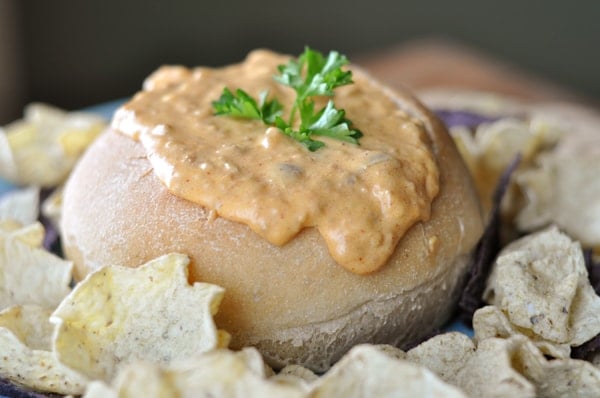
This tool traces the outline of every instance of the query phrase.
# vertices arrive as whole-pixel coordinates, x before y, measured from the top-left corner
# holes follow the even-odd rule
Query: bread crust
[[[324,371],[354,345],[365,342],[404,345],[427,334],[447,321],[453,309],[470,254],[482,232],[483,225],[479,204],[469,175],[444,126],[410,94],[392,92],[382,87],[396,98],[399,106],[411,115],[423,121],[431,138],[440,172],[440,193],[433,203],[431,220],[413,226],[402,239],[387,264],[378,271],[365,276],[353,274],[334,262],[317,230],[309,227],[283,247],[273,246],[244,225],[214,216],[213,212],[171,194],[156,178],[140,144],[114,131],[107,131],[89,149],[75,169],[65,187],[61,227],[64,252],[75,264],[77,279],[107,264],[136,266],[165,253],[178,251],[191,257],[190,279],[218,284],[226,288],[226,294],[216,318],[217,325],[232,334],[231,347],[257,346],[271,365],[279,367],[296,362],[317,371]]]

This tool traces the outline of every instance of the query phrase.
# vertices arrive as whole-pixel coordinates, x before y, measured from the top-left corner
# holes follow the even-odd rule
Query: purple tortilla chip
[[[508,188],[512,174],[518,166],[522,157],[518,154],[501,176],[498,182],[493,199],[493,206],[488,223],[481,238],[476,247],[467,277],[466,285],[459,300],[459,317],[466,325],[471,325],[473,315],[476,310],[484,305],[482,297],[485,288],[485,284],[491,270],[493,263],[501,248],[501,240],[500,236],[501,224],[501,217],[500,206],[503,198]]]
[[[580,346],[572,348],[571,355],[572,358],[581,359],[591,361],[596,354],[600,353],[600,334]],[[596,294],[600,295],[600,263],[596,263],[593,261],[592,250],[584,250],[584,258],[590,282],[596,293]]]
[[[41,208],[39,214],[39,220],[43,225],[45,229],[45,234],[43,243],[43,247],[48,250],[53,252],[59,255],[61,254],[58,229],[57,228],[50,219],[42,215]],[[40,205],[53,193],[54,189],[42,189],[40,192]]]
[[[571,351],[571,357],[575,359],[580,359],[584,360],[591,361],[596,354],[600,351],[600,334],[590,340],[581,345],[577,347],[573,347]]]
[[[37,392],[32,391],[20,386],[19,386],[1,378],[0,379],[0,397],[21,398],[57,398],[62,397],[62,395],[54,394],[44,394]]]
[[[449,128],[460,126],[464,126],[473,129],[484,123],[490,123],[500,119],[497,117],[491,117],[467,111],[457,110],[435,110],[434,112],[444,123]]]
[[[593,262],[593,253],[591,249],[586,249],[588,250],[584,250],[584,257],[586,268],[588,272],[588,276],[591,284],[595,291],[597,295],[600,295],[600,263]]]

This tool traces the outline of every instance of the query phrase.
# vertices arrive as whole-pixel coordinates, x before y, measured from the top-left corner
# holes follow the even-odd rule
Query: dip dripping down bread
[[[469,259],[483,229],[479,203],[467,170],[443,124],[408,93],[389,90],[352,65],[343,70],[352,72],[352,83],[336,89],[333,103],[346,112],[336,121],[363,133],[359,141],[318,136],[319,148],[311,148],[283,133],[282,119],[290,120],[291,129],[302,129],[294,119],[294,90],[272,79],[280,64],[294,69],[289,57],[261,50],[250,53],[244,62],[219,69],[171,67],[161,68],[146,80],[143,90],[116,112],[111,128],[91,146],[72,174],[65,188],[61,228],[64,253],[75,263],[78,278],[108,263],[135,267],[167,252],[181,252],[191,257],[190,279],[218,284],[227,290],[216,318],[218,326],[232,334],[231,347],[257,346],[269,364],[278,368],[294,362],[322,372],[356,344],[368,342],[403,346],[424,336],[445,323],[453,312]],[[282,106],[279,128],[264,121],[215,115],[214,105],[225,87],[234,92],[238,86],[257,98],[268,89],[268,100],[276,97]],[[309,107],[330,111],[328,99],[319,95]],[[298,117],[305,116],[307,108],[299,108]]]

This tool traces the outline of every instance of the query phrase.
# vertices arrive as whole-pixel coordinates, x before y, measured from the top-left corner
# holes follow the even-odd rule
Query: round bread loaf
[[[480,207],[469,175],[446,129],[433,115],[408,93],[391,91],[400,109],[424,123],[440,170],[440,190],[432,205],[431,219],[413,225],[400,241],[387,263],[377,271],[366,275],[355,274],[335,263],[316,228],[305,228],[291,241],[280,247],[266,241],[245,225],[215,216],[212,211],[171,194],[157,178],[141,144],[115,131],[107,131],[91,146],[72,174],[65,188],[61,229],[64,252],[74,262],[78,279],[106,264],[136,266],[168,252],[186,253],[191,259],[190,280],[218,284],[227,290],[216,318],[217,325],[232,334],[231,348],[253,346],[259,349],[269,364],[278,368],[292,363],[304,365],[316,371],[324,371],[354,345],[361,343],[384,343],[403,346],[423,337],[446,322],[453,312],[471,254],[483,230]]]

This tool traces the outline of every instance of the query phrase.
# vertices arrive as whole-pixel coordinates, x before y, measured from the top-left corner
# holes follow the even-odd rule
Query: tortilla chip
[[[124,368],[113,384],[113,390],[117,392],[120,398],[137,397],[247,397],[266,397],[297,398],[306,397],[305,392],[292,386],[281,384],[266,378],[264,371],[264,366],[259,363],[260,354],[253,348],[246,348],[239,352],[234,352],[227,350],[215,350],[184,360],[177,361],[170,364],[162,366],[155,363],[134,363]]]
[[[407,352],[406,359],[425,367],[433,372],[446,382],[451,384],[456,381],[456,376],[460,370],[475,351],[475,345],[468,336],[458,332],[450,332],[433,337]]]
[[[37,390],[62,394],[81,394],[89,380],[83,376],[59,363],[51,350],[51,342],[53,327],[48,320],[52,310],[36,306],[15,306],[0,312],[0,375],[14,382]]]
[[[520,346],[513,358],[514,365],[536,386],[537,396],[552,398],[567,397],[597,397],[600,390],[600,370],[596,368],[589,362],[572,359],[556,359],[548,360],[544,356],[531,341],[522,338],[518,339]]]
[[[511,397],[536,397],[535,387],[513,366],[513,358],[518,352],[522,343],[521,339],[504,339],[490,338],[480,342],[474,355],[470,356],[466,363],[456,374],[455,384],[464,390],[470,397],[496,397],[500,398]]]
[[[281,369],[279,373],[271,377],[270,380],[281,384],[285,384],[306,392],[310,391],[310,387],[313,382],[317,381],[319,377],[309,369],[299,365],[288,365],[282,369]]]
[[[510,185],[512,175],[517,168],[521,160],[520,156],[516,156],[501,176],[494,192],[492,209],[489,215],[485,230],[477,245],[473,256],[469,265],[466,284],[461,294],[458,305],[459,311],[458,317],[469,326],[472,322],[472,317],[476,310],[484,305],[483,294],[487,280],[495,260],[501,248],[501,230],[502,224],[501,205]]]
[[[121,366],[134,361],[148,361],[163,364],[214,349],[220,345],[220,337],[212,317],[216,313],[223,294],[223,289],[215,285],[200,283],[188,284],[188,257],[180,254],[169,254],[153,260],[138,268],[114,267],[104,267],[86,277],[59,306],[51,317],[51,321],[59,326],[54,341],[54,348],[60,361],[91,378],[110,382]]]
[[[7,180],[12,181],[17,180],[18,176],[17,164],[16,164],[10,144],[7,138],[5,129],[1,127],[0,128],[0,176]]]
[[[11,191],[0,197],[0,220],[8,220],[15,221],[23,225],[28,225],[37,222],[39,210],[39,198],[40,192],[39,188],[33,186],[23,189]]]
[[[552,154],[541,157],[537,168],[518,173],[515,177],[516,182],[527,198],[527,204],[518,215],[516,219],[517,226],[524,231],[533,231],[550,224],[556,224],[570,236],[579,241],[585,247],[600,248],[600,180],[600,164],[597,153],[589,151],[569,154],[556,155]]]
[[[315,382],[310,396],[314,398],[325,397],[344,397],[348,398],[369,396],[376,397],[392,396],[413,397],[467,397],[460,390],[442,381],[432,372],[418,365],[392,357],[376,347],[368,345],[359,345],[352,349],[321,378]]]
[[[40,248],[43,244],[45,232],[43,225],[39,222],[38,222],[25,226],[18,222],[10,220],[0,220],[0,240],[9,239],[16,239],[33,248]]]
[[[32,247],[16,238],[0,234],[0,310],[15,305],[32,304],[54,309],[70,291],[69,285],[71,281],[73,264],[58,257],[42,249]]]
[[[64,181],[79,157],[87,147],[106,127],[106,122],[101,118],[93,114],[78,112],[66,112],[54,107],[43,104],[31,104],[26,107],[24,118],[6,126],[1,133],[0,146],[0,164],[7,167],[0,168],[0,176],[14,183],[21,185],[34,185],[46,187],[53,187]]]
[[[42,215],[52,223],[52,226],[58,230],[62,213],[62,209],[63,191],[64,186],[61,186],[52,191],[52,192],[43,202],[41,207],[41,211]]]
[[[468,127],[458,126],[450,129],[451,134],[454,139],[461,154],[474,178],[478,192],[486,210],[492,209],[491,202],[496,183],[502,173],[518,154],[522,157],[521,169],[528,167],[540,153],[554,146],[558,141],[562,134],[561,130],[537,115],[531,119],[525,120],[512,117],[503,118],[489,123],[484,123],[477,126],[474,133]]]
[[[484,294],[486,301],[497,306],[505,313],[511,324],[523,330],[529,330],[525,334],[537,336],[535,340],[547,340],[554,343],[578,346],[600,333],[600,298],[595,293],[589,282],[581,249],[578,243],[572,241],[554,227],[525,237],[507,246],[498,257]]]
[[[568,358],[571,352],[570,346],[565,343],[556,343],[541,338],[533,333],[528,329],[522,329],[515,325],[511,324],[507,316],[498,307],[492,306],[487,306],[480,309],[474,314],[473,321],[473,326],[475,334],[475,341],[481,341],[490,338],[496,337],[508,339],[514,336],[521,336],[529,339],[546,355],[556,358]]]
[[[389,356],[400,360],[404,360],[407,359],[407,353],[399,348],[396,347],[391,345],[385,344],[376,344],[378,345],[373,345],[373,347]]]
[[[82,398],[119,398],[118,392],[104,382],[95,380],[89,383]],[[153,397],[159,397],[161,396],[155,395]]]

